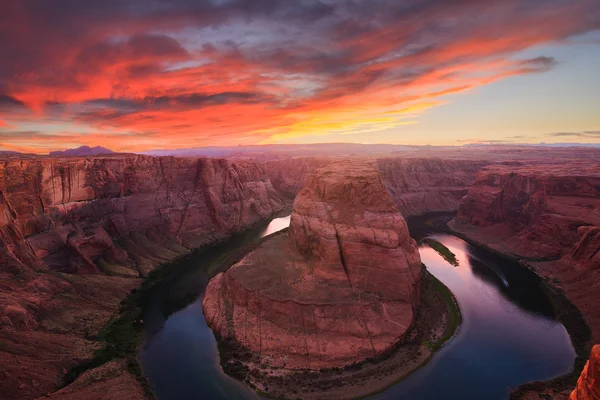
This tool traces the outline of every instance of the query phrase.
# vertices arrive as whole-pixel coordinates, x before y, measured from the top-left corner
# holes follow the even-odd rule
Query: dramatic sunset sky
[[[279,143],[341,142],[458,145],[476,143],[600,142],[600,0],[131,0],[2,0],[0,7],[0,150],[42,153],[80,145],[103,146],[120,151]]]

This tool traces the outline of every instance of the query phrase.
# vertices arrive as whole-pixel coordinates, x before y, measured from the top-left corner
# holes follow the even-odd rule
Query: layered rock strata
[[[398,208],[404,217],[439,211],[456,211],[462,198],[473,183],[480,169],[490,163],[486,161],[468,160],[449,160],[437,158],[422,158],[388,157],[374,159],[374,165],[381,174],[385,185]],[[270,161],[265,162],[267,172],[275,188],[283,194],[289,197],[295,197],[304,185],[308,176],[314,171],[330,163],[333,159],[323,158],[292,158],[284,160]]]
[[[409,235],[406,223],[391,198],[374,163],[356,161],[330,164],[311,175],[294,202],[289,234],[280,234],[268,240],[227,271],[216,276],[208,285],[203,303],[207,323],[221,339],[233,340],[243,347],[251,350],[260,364],[272,367],[315,370],[349,365],[380,354],[401,340],[412,324],[419,297],[421,266],[417,245]]]
[[[480,172],[476,181],[462,202],[453,228],[482,243],[527,262],[541,275],[552,278],[563,287],[568,297],[583,313],[592,329],[595,341],[600,343],[600,304],[597,296],[600,286],[600,165],[587,163],[573,163],[565,165],[524,166],[517,167],[497,166],[484,169]]]
[[[271,184],[261,163],[234,163],[220,159],[190,159],[128,155],[88,158],[14,158],[0,162],[0,377],[0,392],[4,398],[32,398],[57,389],[63,382],[64,372],[83,359],[89,358],[99,344],[84,338],[96,335],[119,307],[119,303],[158,264],[169,261],[193,248],[224,238],[269,217],[282,208],[282,200]]]
[[[414,216],[430,212],[457,211],[461,200],[475,180],[479,171],[490,162],[486,161],[464,160],[449,160],[437,158],[383,158],[377,160],[377,167],[391,196],[401,213],[405,216]]]
[[[586,364],[577,383],[576,387],[570,396],[570,400],[600,400],[600,344],[593,347],[589,360]]]

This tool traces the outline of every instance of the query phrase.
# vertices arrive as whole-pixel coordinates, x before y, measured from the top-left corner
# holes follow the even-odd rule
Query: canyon
[[[418,215],[429,212],[448,211],[456,211],[462,198],[475,180],[479,170],[490,163],[484,159],[470,160],[458,160],[441,158],[403,157],[383,157],[371,159],[374,165],[381,175],[385,186],[402,215],[406,217]],[[299,192],[312,172],[332,162],[345,160],[338,157],[326,158],[298,157],[281,160],[271,160],[265,161],[265,167],[273,185],[281,194],[293,199]]]
[[[54,391],[63,385],[66,372],[77,363],[90,359],[101,343],[94,339],[119,308],[119,304],[159,264],[168,262],[198,247],[216,242],[268,218],[283,208],[283,201],[271,185],[262,165],[254,163],[234,163],[221,159],[184,159],[169,157],[117,156],[86,158],[15,158],[0,163],[0,347],[1,374],[0,391],[4,398],[33,398]],[[108,369],[118,379],[129,374],[118,361]],[[125,381],[138,384],[134,378]]]
[[[580,163],[571,163],[564,165],[493,166],[482,170],[461,204],[453,226],[455,230],[475,240],[525,263],[542,276],[552,280],[564,290],[568,298],[583,312],[590,327],[595,342],[600,342],[600,306],[595,295],[600,287],[600,164]]]
[[[207,323],[221,340],[231,340],[256,354],[258,363],[280,368],[314,370],[346,366],[383,353],[400,340],[411,326],[418,305],[421,265],[416,243],[409,235],[406,223],[394,204],[373,164],[344,162],[331,164],[316,171],[308,180],[294,201],[289,234],[279,235],[266,242],[227,271],[216,276],[208,285],[203,303]]]
[[[366,267],[365,251],[376,260],[401,260],[394,267],[404,266],[416,283],[416,263],[403,218],[437,211],[459,211],[451,228],[468,239],[519,260],[562,290],[585,316],[596,343],[600,342],[600,315],[596,292],[600,283],[600,171],[595,150],[586,151],[584,161],[573,151],[544,152],[542,157],[530,149],[501,149],[484,154],[476,151],[454,152],[436,150],[424,156],[403,153],[402,157],[286,157],[256,161],[243,156],[227,159],[162,157],[116,154],[86,157],[43,157],[5,155],[0,163],[0,394],[6,399],[35,398],[52,392],[55,398],[140,398],[146,396],[126,361],[118,359],[89,370],[65,388],[65,373],[90,358],[103,346],[99,334],[118,313],[124,301],[156,269],[198,248],[216,243],[288,209],[295,198],[290,232],[274,236],[211,284],[214,294],[206,302],[207,319],[221,336],[231,335],[252,350],[261,341],[272,344],[260,361],[277,367],[317,369],[329,365],[346,366],[357,353],[360,359],[378,354],[400,338],[411,323],[418,285],[390,286],[390,277],[401,272],[383,269],[374,274]],[[316,304],[358,296],[364,307],[360,313],[379,320],[377,324],[339,324],[344,345],[324,358],[311,335],[300,333],[301,340],[292,340],[310,324],[328,340],[341,333],[317,324],[319,318],[304,318]],[[321,168],[362,185],[332,184],[336,189],[329,193],[313,174]],[[220,306],[212,299],[234,298],[237,305],[226,317],[238,330],[222,324]],[[268,328],[270,342],[258,337],[241,315],[253,315]],[[333,310],[321,309],[322,315],[358,315],[351,302]],[[345,200],[332,214],[317,197],[328,195]],[[306,289],[334,285],[333,299],[320,297]],[[582,387],[593,387],[596,368],[588,367],[581,376]],[[272,284],[277,279],[284,283],[297,298],[288,298]],[[290,329],[278,330],[274,321],[291,315]],[[263,266],[270,259],[273,265],[290,266],[276,273]],[[257,306],[270,312],[258,319]],[[364,215],[359,221],[348,217],[349,213]],[[281,360],[271,354],[291,354]],[[567,398],[572,388],[556,398]],[[392,225],[398,237],[385,229]]]

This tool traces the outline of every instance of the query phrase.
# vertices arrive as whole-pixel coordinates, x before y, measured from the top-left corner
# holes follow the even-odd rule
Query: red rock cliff
[[[570,400],[600,400],[600,344],[593,347],[589,360],[586,364],[578,381],[577,386],[570,396]]]
[[[569,298],[583,313],[591,327],[596,341],[600,341],[600,306],[597,300],[597,294],[600,287],[600,165],[570,163],[563,165],[546,165],[513,167],[507,166],[495,166],[483,170],[462,202],[454,225],[455,229],[478,241],[528,262],[541,274],[558,280]]]
[[[38,265],[42,268],[74,272],[102,272],[102,262],[144,270],[151,264],[168,257],[146,252],[128,242],[137,233],[167,249],[167,255],[184,252],[186,248],[196,247],[233,232],[242,230],[281,209],[282,203],[260,163],[233,163],[220,159],[186,159],[165,157],[129,156],[68,159],[12,160],[0,164],[0,227],[4,241],[13,243],[8,254],[1,255],[12,258],[11,264]],[[27,247],[18,246],[22,237],[26,238]],[[31,262],[32,251],[38,262]]]
[[[3,398],[33,398],[57,389],[62,383],[65,370],[81,360],[90,357],[97,344],[83,338],[97,333],[118,308],[120,301],[140,283],[140,278],[157,265],[199,246],[242,230],[280,210],[282,202],[261,165],[257,163],[234,163],[220,159],[189,159],[132,155],[85,158],[22,158],[0,161],[0,345],[0,392]]]
[[[418,296],[421,266],[416,243],[409,236],[406,224],[390,197],[379,174],[372,163],[348,163],[332,164],[314,172],[295,200],[289,234],[281,234],[268,240],[225,273],[217,275],[208,285],[203,303],[207,322],[218,336],[235,340],[242,346],[251,350],[263,365],[296,369],[318,369],[342,366],[358,362],[385,351],[401,339],[412,323]]]
[[[404,217],[435,211],[457,211],[461,199],[475,180],[477,173],[481,168],[489,163],[485,161],[467,160],[449,160],[437,158],[418,158],[391,157],[377,159],[375,165],[382,175],[385,185],[398,208]],[[307,178],[314,170],[330,163],[332,159],[322,158],[299,158],[266,162],[267,171],[276,189],[290,197],[296,196],[304,185]]]
[[[405,216],[412,216],[429,212],[446,211],[457,211],[461,200],[475,180],[478,172],[481,168],[489,164],[487,161],[461,160],[449,160],[437,158],[385,158],[377,160],[377,168],[381,173],[386,186],[401,213]]]

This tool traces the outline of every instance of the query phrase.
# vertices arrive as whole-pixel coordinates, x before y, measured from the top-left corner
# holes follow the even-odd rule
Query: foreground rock
[[[578,381],[577,386],[570,396],[570,400],[596,400],[600,399],[600,344],[593,347],[589,360],[586,364]]]
[[[273,188],[261,163],[237,163],[216,159],[186,159],[115,155],[89,158],[12,158],[0,162],[0,391],[2,399],[33,398],[55,390],[64,384],[64,375],[72,366],[91,357],[101,344],[86,338],[95,336],[119,308],[119,303],[155,267],[195,248],[227,237],[273,215],[282,208],[282,200]],[[133,382],[127,379],[114,382]]]
[[[365,162],[331,163],[311,176],[295,200],[289,234],[278,235],[268,240],[225,273],[217,275],[208,285],[203,303],[207,322],[221,340],[230,340],[251,351],[259,364],[273,367],[314,370],[349,365],[385,352],[401,340],[412,325],[418,303],[421,272],[420,259],[416,243],[409,235],[406,223],[393,202],[374,164]]]

